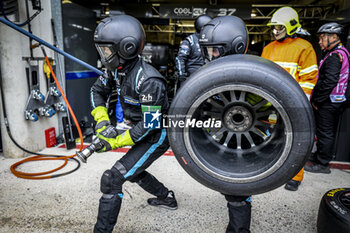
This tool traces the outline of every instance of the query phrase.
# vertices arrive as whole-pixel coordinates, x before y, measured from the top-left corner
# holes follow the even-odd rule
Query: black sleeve
[[[91,105],[93,109],[99,106],[106,106],[106,103],[109,96],[111,94],[114,87],[114,82],[111,78],[107,78],[102,76],[100,76],[95,82],[91,88],[90,95]]]
[[[139,99],[141,106],[142,111],[154,111],[159,110],[159,114],[160,113],[165,110],[164,107],[168,106],[167,100],[166,84],[165,86],[164,80],[157,78],[149,78],[141,85]],[[135,143],[139,141],[151,132],[152,128],[144,128],[144,116],[142,113],[142,120],[137,123],[131,130],[130,128],[130,134],[132,139]]]
[[[181,42],[178,54],[176,58],[176,67],[180,76],[186,76],[188,75],[186,71],[186,63],[191,51],[191,47],[189,41],[186,39]]]
[[[312,98],[312,101],[317,105],[329,100],[329,97],[334,87],[336,87],[339,80],[339,77],[342,64],[339,57],[337,53],[333,53],[326,59],[323,65],[322,70],[322,74],[319,75],[320,78],[317,83],[315,87],[314,94]]]

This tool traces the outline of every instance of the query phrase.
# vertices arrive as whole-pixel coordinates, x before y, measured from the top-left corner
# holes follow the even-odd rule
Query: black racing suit
[[[226,229],[226,233],[250,233],[251,210],[251,197],[249,196],[224,195],[228,203],[227,204],[229,216],[229,223]]]
[[[317,143],[317,149],[315,156],[316,161],[321,164],[326,165],[332,160],[334,153],[334,147],[337,127],[340,115],[342,111],[343,103],[332,103],[330,99],[330,95],[334,87],[336,87],[338,82],[342,63],[337,53],[333,53],[325,60],[319,71],[319,77],[314,89],[312,96],[311,101],[318,109],[314,110],[315,114]],[[337,49],[338,45],[337,43],[329,52],[329,53]]]
[[[93,107],[101,106],[105,106],[107,100],[113,89],[117,89],[124,113],[124,117],[131,122],[135,126],[129,131],[132,139],[135,144],[111,169],[104,172],[101,179],[101,191],[104,193],[100,200],[97,222],[95,225],[94,232],[112,232],[118,216],[122,200],[122,186],[125,181],[137,182],[144,190],[160,198],[165,198],[168,193],[168,189],[154,177],[144,170],[149,166],[169,148],[169,144],[165,129],[144,128],[144,122],[150,118],[145,119],[144,116],[155,109],[160,110],[164,113],[167,111],[169,105],[166,90],[166,84],[165,80],[158,71],[138,57],[138,58],[129,64],[127,68],[118,71],[114,76],[110,75],[110,78],[100,77],[94,84],[91,89],[91,99]]]
[[[199,34],[195,33],[187,37],[181,42],[177,57],[176,58],[176,65],[178,72],[180,82],[184,82],[188,76],[189,76],[193,73],[203,65],[204,65],[204,61],[201,52],[200,46],[198,40],[198,35]]]

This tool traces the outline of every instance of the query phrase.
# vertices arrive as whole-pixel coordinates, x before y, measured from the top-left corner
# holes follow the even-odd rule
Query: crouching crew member
[[[104,77],[100,77],[91,88],[91,100],[93,109],[91,113],[97,123],[96,128],[97,136],[104,146],[99,152],[107,151],[126,146],[132,146],[129,151],[108,170],[103,173],[101,180],[101,191],[104,195],[100,198],[97,221],[94,228],[94,232],[112,232],[117,220],[123,197],[122,186],[125,181],[135,182],[148,192],[157,197],[148,199],[149,204],[155,206],[161,206],[171,209],[177,209],[177,204],[174,194],[153,176],[145,170],[169,148],[166,130],[156,123],[162,114],[166,112],[169,106],[166,88],[166,81],[158,71],[143,61],[139,56],[145,43],[145,32],[139,21],[131,16],[119,15],[102,20],[95,30],[94,39],[96,47],[101,57],[101,61],[108,71]],[[114,128],[110,123],[106,106],[106,101],[114,89],[116,89],[124,111],[124,117],[132,123],[133,127],[118,136]],[[146,124],[147,121],[155,122],[154,124]],[[153,119],[146,118],[150,113]]]

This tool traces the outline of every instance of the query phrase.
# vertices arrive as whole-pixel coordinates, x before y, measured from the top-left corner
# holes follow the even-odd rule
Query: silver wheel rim
[[[287,158],[291,149],[293,135],[291,122],[286,112],[280,103],[272,96],[258,88],[239,84],[235,85],[230,84],[218,87],[206,92],[197,99],[191,106],[187,114],[187,119],[191,119],[199,107],[205,102],[210,105],[225,109],[221,115],[221,117],[214,114],[215,119],[221,118],[224,126],[212,134],[208,131],[208,135],[215,140],[221,145],[220,152],[212,156],[219,156],[223,146],[228,147],[223,153],[224,157],[231,153],[238,158],[248,154],[257,153],[271,143],[283,140],[278,154],[276,158],[271,157],[270,164],[259,167],[262,173],[257,173],[246,168],[246,173],[243,178],[236,169],[240,170],[237,164],[233,164],[237,171],[230,172],[231,167],[222,166],[222,170],[216,168],[215,164],[208,162],[211,158],[207,160],[203,158],[200,154],[195,152],[195,145],[191,139],[191,128],[184,128],[184,140],[186,148],[192,160],[206,173],[211,176],[224,181],[235,183],[247,183],[260,180],[272,174],[281,167]],[[258,111],[268,102],[272,104],[269,115],[274,114],[277,116],[277,125],[282,123],[283,129],[283,134],[279,133],[281,138],[274,138],[273,134],[267,137],[260,131],[257,125],[261,122],[261,117],[266,117],[268,113]],[[255,94],[264,99],[253,106],[246,98],[247,94]],[[256,144],[250,135],[256,135],[264,139],[262,143]],[[215,95],[220,97],[222,106],[217,106],[218,102],[212,99]],[[248,145],[252,148],[242,148],[242,141],[245,137]],[[236,149],[229,148],[231,141],[236,141]],[[242,163],[242,165],[250,167],[250,163]],[[226,138],[217,140],[220,135]],[[282,127],[275,130],[278,131],[282,130]],[[228,162],[232,162],[229,157]],[[202,114],[208,114],[203,111]],[[229,118],[233,116],[233,120]],[[208,143],[208,150],[210,145]]]

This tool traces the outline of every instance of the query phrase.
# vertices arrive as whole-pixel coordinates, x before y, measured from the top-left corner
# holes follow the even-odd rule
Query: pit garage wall
[[[98,54],[93,42],[93,34],[96,27],[96,14],[91,10],[73,3],[63,3],[62,8],[63,40],[65,53],[66,52],[91,65],[97,67]],[[90,91],[91,87],[96,80],[98,76],[95,72],[89,70],[77,63],[73,62],[69,62],[65,61],[67,97],[76,115],[78,122],[84,122],[83,126],[90,126],[94,121],[91,115]],[[83,134],[85,129],[83,127]]]
[[[337,136],[335,161],[339,161],[350,162],[350,145],[349,141],[350,135],[350,108],[347,108],[342,115],[340,120],[338,129],[339,129]]]
[[[350,107],[346,109],[342,115],[339,123],[338,130],[335,155],[335,160],[338,161],[350,162],[350,145],[349,141],[350,135]],[[350,51],[350,27],[349,20],[350,22],[350,17],[348,14],[348,20],[347,18],[348,24],[348,35],[346,39],[346,46],[349,51]],[[350,88],[350,86],[347,87]]]
[[[3,86],[8,119],[13,138],[23,147],[31,151],[37,151],[46,147],[44,130],[54,126],[57,132],[58,125],[57,114],[49,118],[40,116],[37,122],[25,120],[24,112],[29,94],[29,90],[27,80],[25,69],[28,63],[21,58],[30,56],[29,42],[29,38],[23,35],[11,28],[1,23],[0,24],[0,59],[1,73],[3,80]],[[32,30],[33,34],[52,44],[53,40],[51,25],[51,1],[41,1],[43,10],[31,23]],[[2,110],[1,107],[1,130],[3,149],[3,155],[6,157],[24,157],[26,154],[15,146],[10,139],[5,128]],[[47,90],[43,72],[43,63],[41,59],[38,63],[39,67],[40,90],[46,96]],[[18,0],[19,10],[19,22],[23,22],[27,20],[25,4],[25,0]],[[37,47],[33,52],[34,57],[43,57],[42,51]],[[53,58],[53,52],[46,49],[49,58]],[[32,15],[36,12],[32,10],[31,4],[29,4],[29,14]],[[24,30],[28,30],[28,26],[24,26]]]

